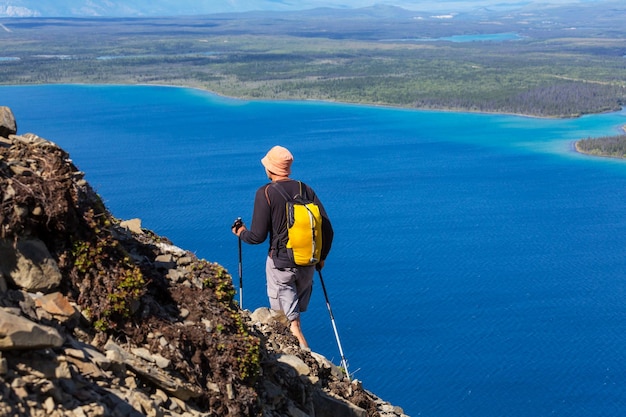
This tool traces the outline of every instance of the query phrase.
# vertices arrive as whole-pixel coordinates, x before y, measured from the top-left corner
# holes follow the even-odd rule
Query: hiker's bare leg
[[[308,348],[308,344],[304,336],[302,331],[300,318],[299,317],[291,321],[290,325],[290,329],[293,335],[298,339],[301,348]]]

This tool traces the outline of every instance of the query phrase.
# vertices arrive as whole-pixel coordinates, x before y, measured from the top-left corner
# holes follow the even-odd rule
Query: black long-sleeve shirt
[[[252,221],[249,229],[242,232],[239,237],[248,244],[259,244],[265,241],[269,233],[270,240],[269,253],[277,268],[297,267],[289,258],[284,248],[288,238],[285,198],[270,184],[265,184],[258,189],[255,196]],[[331,248],[333,237],[333,228],[324,207],[312,188],[302,182],[302,194],[319,206],[322,219],[322,241],[321,260],[325,260]],[[290,180],[280,181],[280,185],[290,196],[300,193],[300,181]]]

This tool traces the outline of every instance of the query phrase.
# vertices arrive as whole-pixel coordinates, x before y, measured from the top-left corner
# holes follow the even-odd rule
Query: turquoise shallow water
[[[512,41],[522,39],[522,38],[519,34],[512,32],[508,32],[504,33],[483,34],[475,35],[459,35],[437,38],[415,38],[395,39],[389,40],[396,42],[400,41],[411,42],[432,42],[436,41],[463,42],[493,42]]]
[[[0,87],[0,104],[13,108],[20,133],[33,132],[66,148],[117,218],[141,217],[144,226],[170,238],[175,244],[226,266],[237,279],[237,242],[228,229],[237,215],[250,220],[254,192],[265,180],[260,158],[275,143],[289,147],[296,157],[292,175],[311,184],[321,196],[334,223],[336,239],[324,276],[342,343],[351,371],[368,389],[404,409],[410,416],[465,417],[622,416],[626,410],[625,298],[626,294],[626,162],[586,157],[571,151],[573,139],[614,134],[626,121],[626,112],[590,116],[568,120],[535,119],[515,116],[417,111],[311,102],[256,102],[232,100],[195,90],[177,88],[63,85],[28,87]],[[304,315],[304,330],[313,348],[339,363],[339,354],[319,283],[309,312]],[[244,308],[267,306],[263,271],[265,246],[244,246]]]

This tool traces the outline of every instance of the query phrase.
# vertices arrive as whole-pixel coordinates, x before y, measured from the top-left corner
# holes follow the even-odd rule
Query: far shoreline
[[[350,105],[375,107],[392,109],[443,112],[467,113],[474,114],[497,115],[505,115],[529,118],[542,119],[575,119],[587,115],[611,113],[621,111],[623,107],[619,110],[613,110],[601,111],[594,113],[582,113],[577,115],[563,116],[543,116],[501,111],[481,111],[458,108],[426,108],[403,106],[388,104],[383,104],[339,101],[330,99],[318,99],[296,98],[291,99],[279,98],[274,99],[270,98],[256,98],[232,96],[217,92],[204,87],[196,87],[189,85],[166,84],[156,83],[118,84],[98,84],[76,83],[86,85],[118,85],[122,86],[126,85],[131,86],[153,86],[177,88],[184,88],[202,91],[221,97],[229,99],[247,101],[281,101],[288,102],[292,101],[329,103]],[[622,128],[626,131],[626,124]]]
[[[281,101],[288,102],[313,102],[339,104],[403,110],[461,113],[493,115],[505,115],[536,119],[574,119],[589,115],[618,112],[624,109],[600,111],[593,113],[583,113],[575,115],[547,116],[508,112],[504,111],[483,111],[460,108],[433,108],[415,107],[376,103],[340,101],[331,99],[289,98],[265,98],[238,96],[234,96],[220,93],[202,86],[195,86],[187,84],[143,83],[99,83],[77,82],[64,82],[60,83],[5,84],[0,85],[10,87],[58,85],[108,86],[134,86],[180,88],[200,91],[218,96],[227,99],[246,101],[260,101],[277,102]],[[622,128],[626,131],[626,124]]]

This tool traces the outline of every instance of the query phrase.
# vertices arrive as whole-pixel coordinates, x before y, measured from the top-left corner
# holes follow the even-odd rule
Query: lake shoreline
[[[618,159],[622,160],[626,159],[626,156],[619,156],[609,155],[597,153],[588,152],[580,148],[579,144],[582,139],[577,139],[573,144],[573,149],[578,153],[590,156],[597,157],[614,159]],[[621,129],[626,135],[626,125],[622,125]],[[622,135],[618,135],[618,137],[620,136]]]
[[[382,108],[440,112],[447,112],[476,114],[495,115],[506,115],[539,119],[573,119],[582,117],[589,114],[598,114],[611,113],[615,111],[606,111],[594,113],[587,113],[571,116],[544,116],[498,111],[478,111],[460,108],[426,108],[402,106],[386,104],[347,102],[329,99],[311,99],[303,98],[285,99],[257,98],[232,96],[221,93],[199,86],[155,83],[141,83],[137,84],[130,84],[128,85],[147,86],[152,86],[193,89],[230,99],[246,101],[295,102],[299,101],[304,102],[314,102],[338,104],[361,106],[366,106],[378,108]],[[125,85],[123,84],[101,84],[104,85]]]

